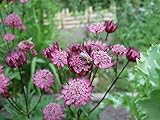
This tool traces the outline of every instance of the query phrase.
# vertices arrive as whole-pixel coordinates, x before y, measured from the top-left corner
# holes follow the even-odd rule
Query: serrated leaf
[[[160,107],[160,89],[155,89],[157,90],[153,90],[150,94],[150,97],[145,99],[138,102],[138,104],[140,107],[142,111],[142,112],[146,114],[146,118],[145,116],[144,120],[159,120],[160,118],[160,113],[159,115]]]

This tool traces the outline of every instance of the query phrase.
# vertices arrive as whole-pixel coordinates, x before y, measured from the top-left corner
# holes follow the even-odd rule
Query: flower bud
[[[104,27],[105,25],[105,30],[107,33],[111,33],[115,31],[117,29],[118,25],[112,21],[105,21]]]
[[[136,49],[132,48],[131,48],[127,51],[126,56],[129,61],[136,62],[137,59],[140,59],[140,54]]]

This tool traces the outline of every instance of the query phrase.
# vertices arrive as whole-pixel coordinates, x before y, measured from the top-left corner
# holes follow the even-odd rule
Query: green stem
[[[28,98],[27,97],[28,95],[27,93],[26,94],[24,88],[23,80],[22,80],[22,73],[21,73],[21,69],[20,68],[17,69],[19,70],[20,78],[21,80],[22,91],[23,91],[24,99],[25,99],[25,104],[26,104],[26,111],[28,115],[29,109],[28,109]],[[31,118],[29,116],[26,117]],[[26,91],[27,92],[27,91]]]
[[[128,60],[127,62],[124,67],[123,67],[121,71],[118,75],[110,86],[108,90],[106,92],[102,98],[93,109],[90,110],[88,114],[92,113],[100,104],[105,98],[108,94],[116,82],[119,78],[120,76],[127,66],[129,62]]]
[[[36,104],[28,114],[29,115],[34,111],[40,102],[42,97],[42,93],[40,91],[40,96]]]

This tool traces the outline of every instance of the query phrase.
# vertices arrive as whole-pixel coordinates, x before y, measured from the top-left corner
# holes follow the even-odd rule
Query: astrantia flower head
[[[12,13],[8,15],[5,20],[6,25],[8,25],[10,27],[14,27],[18,28],[19,26],[23,25],[22,19],[17,15],[13,13]]]
[[[93,57],[94,63],[97,67],[102,68],[108,68],[112,66],[113,65],[112,60],[110,56],[108,56],[107,52],[103,51],[95,51],[92,53]]]
[[[99,23],[94,23],[96,24],[91,24],[87,26],[88,30],[93,33],[96,34],[98,34],[104,31],[105,27],[104,25]]]
[[[116,45],[115,45],[111,47],[113,49],[111,49],[113,53],[115,53],[117,55],[125,55],[127,51],[127,47],[126,49],[123,45],[118,44]]]
[[[74,104],[75,107],[79,107],[81,105],[85,105],[91,100],[91,96],[93,88],[89,79],[85,77],[78,77],[80,78],[70,79],[69,80],[68,84],[66,84],[63,88],[61,92],[62,93],[62,97],[64,100],[66,105],[69,105]]]
[[[52,63],[58,67],[64,67],[65,64],[66,66],[67,62],[67,56],[68,56],[67,52],[62,50],[61,48],[60,50],[58,43],[53,44],[51,47],[50,47],[43,50],[43,52],[44,56],[52,61]]]
[[[37,55],[37,51],[35,49],[35,45],[31,40],[31,39],[23,41],[22,41],[17,45],[19,50],[21,50],[27,52],[29,51],[33,56]]]
[[[138,52],[139,51],[133,48],[131,48],[127,51],[126,56],[129,61],[136,62],[137,59],[140,59],[140,53]]]
[[[56,65],[58,67],[65,67],[63,66],[67,64],[67,56],[68,56],[67,52],[60,50],[58,50],[54,52],[50,55],[52,56],[51,59],[52,63]]]
[[[105,30],[107,33],[111,33],[115,31],[117,29],[118,25],[112,21],[108,20],[109,21],[105,21],[104,27],[105,25]]]
[[[15,39],[15,35],[14,35],[11,33],[6,33],[4,36],[4,40],[8,42],[10,42],[14,40]]]
[[[94,41],[88,40],[90,41],[84,42],[84,46],[88,47],[87,48],[87,49],[91,49],[93,51],[100,51],[98,50],[106,51],[108,47],[107,47],[105,43],[101,41]]]
[[[59,46],[58,43],[54,43],[53,45],[43,50],[43,53],[45,57],[50,59],[51,57],[52,59],[52,55],[51,54],[56,51],[59,50]]]
[[[73,44],[69,47],[68,52],[68,60],[67,58],[68,65],[71,71],[81,76],[83,76],[87,74],[91,69],[92,68],[92,64],[88,61],[91,57],[90,56],[90,51],[86,49],[87,48],[83,45],[75,44],[73,46]]]
[[[4,69],[2,65],[0,65],[0,73],[1,75],[4,71]]]
[[[44,70],[38,70],[35,74],[33,78],[35,86],[36,86],[41,89],[46,90],[52,86],[54,82],[54,77],[52,73],[48,70],[46,69],[42,69]]]
[[[10,79],[7,77],[3,75],[5,74],[1,74],[0,77],[0,94],[4,95],[2,94],[6,93],[7,90],[8,92],[8,88]]]
[[[6,56],[5,60],[8,66],[13,67],[11,68],[16,68],[20,67],[24,64],[25,64],[27,60],[26,53],[26,52],[19,50],[15,51],[14,51],[10,53]]]
[[[52,103],[48,104],[44,109],[43,112],[44,120],[63,120],[64,116],[64,110],[62,106],[56,103]]]

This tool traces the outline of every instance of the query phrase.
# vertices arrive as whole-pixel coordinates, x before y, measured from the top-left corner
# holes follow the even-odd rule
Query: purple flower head
[[[91,32],[95,34],[98,34],[104,31],[105,27],[103,24],[97,23],[95,24],[91,24],[87,26],[88,30]]]
[[[63,120],[64,116],[64,110],[62,106],[56,103],[51,103],[49,104],[44,108],[43,112],[44,120]]]
[[[109,67],[113,66],[112,60],[110,56],[108,56],[107,52],[103,51],[95,51],[91,54],[93,55],[94,63],[97,67],[102,68],[109,68]]]
[[[13,13],[12,13],[8,15],[5,20],[6,25],[8,25],[10,27],[16,27],[17,28],[23,25],[22,19],[17,15]]]
[[[37,51],[35,49],[35,45],[31,40],[30,38],[29,40],[27,40],[19,42],[17,46],[18,46],[18,49],[23,51],[28,52],[28,51],[34,56],[38,55],[37,54]]]
[[[8,66],[12,67],[13,68],[18,68],[22,66],[22,65],[26,63],[27,59],[26,54],[26,52],[19,50],[15,51],[14,51],[10,53],[6,56],[5,60]]]
[[[52,63],[58,67],[65,67],[63,66],[67,64],[67,59],[68,55],[67,52],[59,50],[56,51],[52,53],[51,54],[52,57],[51,58]]]
[[[67,58],[68,65],[71,71],[81,76],[84,76],[85,75],[91,70],[92,66],[92,64],[87,60],[91,60],[90,53],[84,46],[80,45],[77,45],[76,43],[75,48],[72,44],[72,48],[71,46],[69,51],[68,49],[68,60]]]
[[[53,45],[43,50],[43,55],[47,58],[49,59],[53,57],[52,56],[51,54],[56,51],[59,50],[59,46],[58,43],[54,43]]]
[[[104,43],[101,41],[93,41],[89,40],[91,41],[84,42],[84,46],[86,46],[88,50],[89,49],[92,51],[100,51],[98,50],[106,51],[108,48],[105,43]]]
[[[117,28],[119,26],[112,21],[108,20],[109,21],[105,21],[104,27],[105,25],[105,30],[107,33],[111,33],[115,31]]]
[[[0,94],[4,95],[6,92],[7,90],[8,92],[8,88],[10,80],[8,77],[4,76],[4,74],[1,74],[0,77]]]
[[[27,0],[19,0],[20,3],[27,3],[29,1]]]
[[[0,74],[4,73],[4,69],[2,65],[0,65]]]
[[[126,56],[129,61],[136,62],[137,59],[140,59],[140,54],[136,49],[132,48],[128,49],[128,50],[126,54]]]
[[[91,99],[91,95],[93,90],[93,86],[91,84],[90,80],[88,78],[84,77],[78,77],[80,78],[70,79],[69,78],[69,83],[64,86],[61,92],[62,93],[62,97],[64,100],[66,105],[69,105],[74,104],[75,107],[79,107],[81,105],[86,105]]]
[[[16,27],[21,31],[25,31],[26,30],[26,26],[23,24],[20,25]]]
[[[43,50],[43,52],[44,56],[52,61],[52,63],[58,67],[64,67],[65,64],[66,66],[67,62],[67,57],[68,55],[66,51],[62,51],[59,47],[58,43],[53,44],[51,47],[50,47]]]
[[[6,33],[4,36],[4,40],[8,42],[10,42],[14,40],[15,39],[15,35],[14,35],[11,33]]]
[[[47,89],[49,88],[53,85],[54,81],[54,77],[52,73],[48,70],[46,69],[42,69],[44,70],[38,70],[35,74],[33,78],[35,86],[36,86],[41,89],[45,90],[49,90]]]
[[[127,47],[126,49],[123,45],[117,44],[118,45],[111,46],[111,48],[112,52],[116,54],[117,55],[125,55],[127,51]]]

